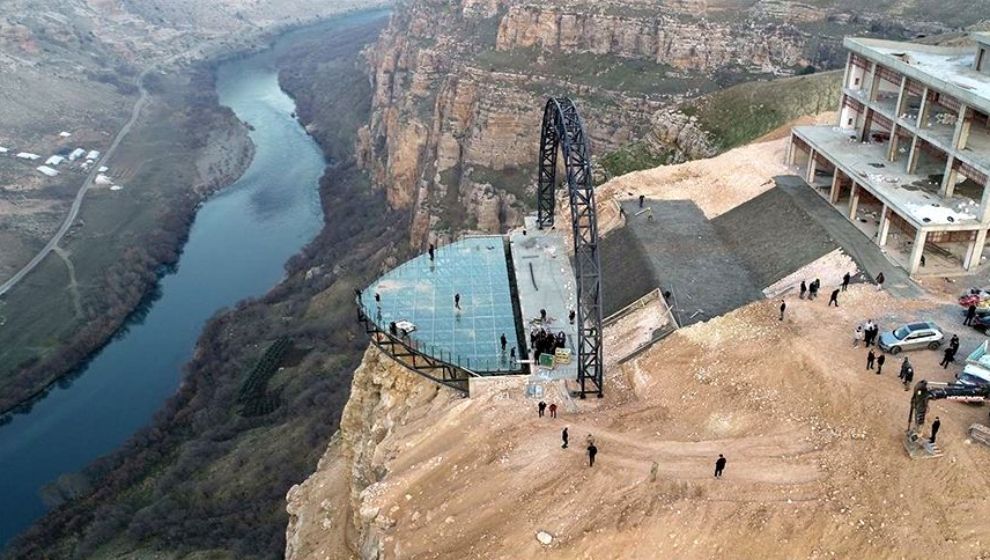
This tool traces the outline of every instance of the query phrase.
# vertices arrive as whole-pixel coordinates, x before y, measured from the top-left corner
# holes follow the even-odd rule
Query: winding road
[[[129,132],[138,118],[148,99],[148,93],[144,86],[144,78],[157,67],[152,67],[142,72],[138,77],[137,82],[140,92],[139,98],[134,104],[130,117],[117,133],[108,149],[104,153],[94,164],[76,195],[65,219],[57,231],[41,250],[23,267],[7,280],[0,285],[0,295],[1,297],[37,267],[59,244],[77,217],[86,194],[93,184],[101,166],[110,159],[122,140]]]

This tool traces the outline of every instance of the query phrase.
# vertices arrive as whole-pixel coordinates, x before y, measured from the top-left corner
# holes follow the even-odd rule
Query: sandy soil
[[[941,401],[933,404],[930,418],[940,414],[943,424],[940,440],[946,456],[930,461],[909,460],[901,445],[909,398],[896,379],[897,361],[891,357],[880,377],[865,370],[865,350],[851,348],[851,329],[865,317],[881,316],[896,303],[867,286],[852,286],[838,309],[790,297],[787,320],[778,321],[775,301],[758,302],[714,320],[682,329],[625,365],[611,370],[605,400],[579,401],[576,413],[563,412],[557,420],[537,417],[535,404],[521,397],[520,381],[499,380],[467,399],[394,424],[374,451],[383,459],[383,479],[361,492],[362,506],[382,529],[381,547],[385,558],[568,558],[990,558],[990,514],[983,463],[990,457],[990,449],[966,441],[965,429],[973,422],[986,422],[986,408]],[[310,479],[311,503],[328,503],[339,490],[341,470],[332,460]],[[922,351],[909,354],[920,379],[948,380],[953,372],[938,368],[939,352]],[[583,441],[590,432],[600,450],[596,465],[589,469]],[[342,538],[326,531],[321,550],[344,554]],[[713,462],[720,452],[729,459],[724,479],[712,478]],[[922,314],[930,303],[896,302],[897,309]],[[560,429],[570,427],[571,448],[560,449]],[[536,540],[539,530],[554,537],[548,546]]]
[[[636,198],[641,195],[658,200],[693,200],[709,219],[724,213],[774,187],[772,176],[790,173],[784,162],[787,139],[754,144],[739,148],[713,158],[660,167],[632,173],[618,177],[601,186],[596,193],[598,197],[600,230],[606,233],[622,224],[614,200]]]

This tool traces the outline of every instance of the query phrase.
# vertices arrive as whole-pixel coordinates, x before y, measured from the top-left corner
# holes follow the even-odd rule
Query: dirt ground
[[[558,419],[537,418],[536,404],[521,397],[520,381],[498,379],[466,400],[424,412],[422,403],[402,414],[374,450],[383,460],[384,477],[361,493],[362,509],[382,527],[384,558],[811,558],[990,558],[990,510],[983,467],[990,449],[966,440],[966,427],[987,420],[987,408],[943,401],[934,402],[929,418],[942,417],[942,459],[910,460],[901,445],[910,399],[896,378],[899,360],[890,356],[881,376],[865,370],[865,348],[852,349],[852,329],[867,317],[885,317],[891,308],[920,317],[932,308],[928,302],[898,302],[864,284],[843,293],[839,309],[790,297],[786,320],[778,321],[775,301],[760,301],[711,321],[682,329],[631,361],[608,372],[605,400],[578,401],[577,413],[563,412]],[[949,380],[955,370],[939,368],[940,352],[910,352],[917,379]],[[341,469],[331,461],[306,483],[327,489],[323,501],[339,495]],[[591,433],[599,450],[596,466],[588,468],[584,440]],[[720,452],[729,460],[723,480],[712,478],[713,462]],[[560,430],[569,427],[571,446],[561,449]],[[548,546],[536,540],[539,530],[554,537]],[[340,539],[320,543],[339,553]],[[961,354],[972,349],[965,339]]]

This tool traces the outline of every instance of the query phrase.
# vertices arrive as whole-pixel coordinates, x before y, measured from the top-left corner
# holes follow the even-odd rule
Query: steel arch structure
[[[563,157],[571,214],[574,243],[577,292],[578,358],[578,378],[581,399],[592,393],[602,398],[604,366],[602,342],[602,289],[597,218],[588,139],[581,118],[575,105],[568,97],[549,98],[545,106],[541,136],[538,191],[538,228],[543,229],[554,224],[555,192],[557,179],[558,153]]]

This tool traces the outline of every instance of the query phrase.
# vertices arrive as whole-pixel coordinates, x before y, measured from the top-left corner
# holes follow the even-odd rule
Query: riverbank
[[[353,287],[375,273],[386,256],[404,250],[390,241],[392,228],[402,228],[407,217],[388,215],[383,197],[372,190],[352,159],[356,124],[366,118],[371,96],[367,79],[358,63],[361,46],[374,38],[384,22],[380,18],[303,40],[280,60],[283,87],[297,99],[299,116],[316,138],[347,138],[346,147],[323,145],[323,150],[335,160],[320,182],[320,199],[325,215],[324,229],[286,265],[286,278],[260,299],[242,302],[232,311],[218,315],[205,326],[181,386],[152,423],[112,455],[95,463],[78,476],[85,483],[72,485],[74,499],[53,510],[9,548],[10,558],[43,554],[54,559],[79,554],[97,558],[121,552],[223,550],[239,558],[279,557],[284,547],[284,492],[314,468],[319,453],[336,427],[363,344],[354,327],[349,302]],[[275,341],[288,338],[293,346],[267,381],[263,414],[250,413],[238,395],[261,357]],[[333,135],[318,132],[340,129]]]

